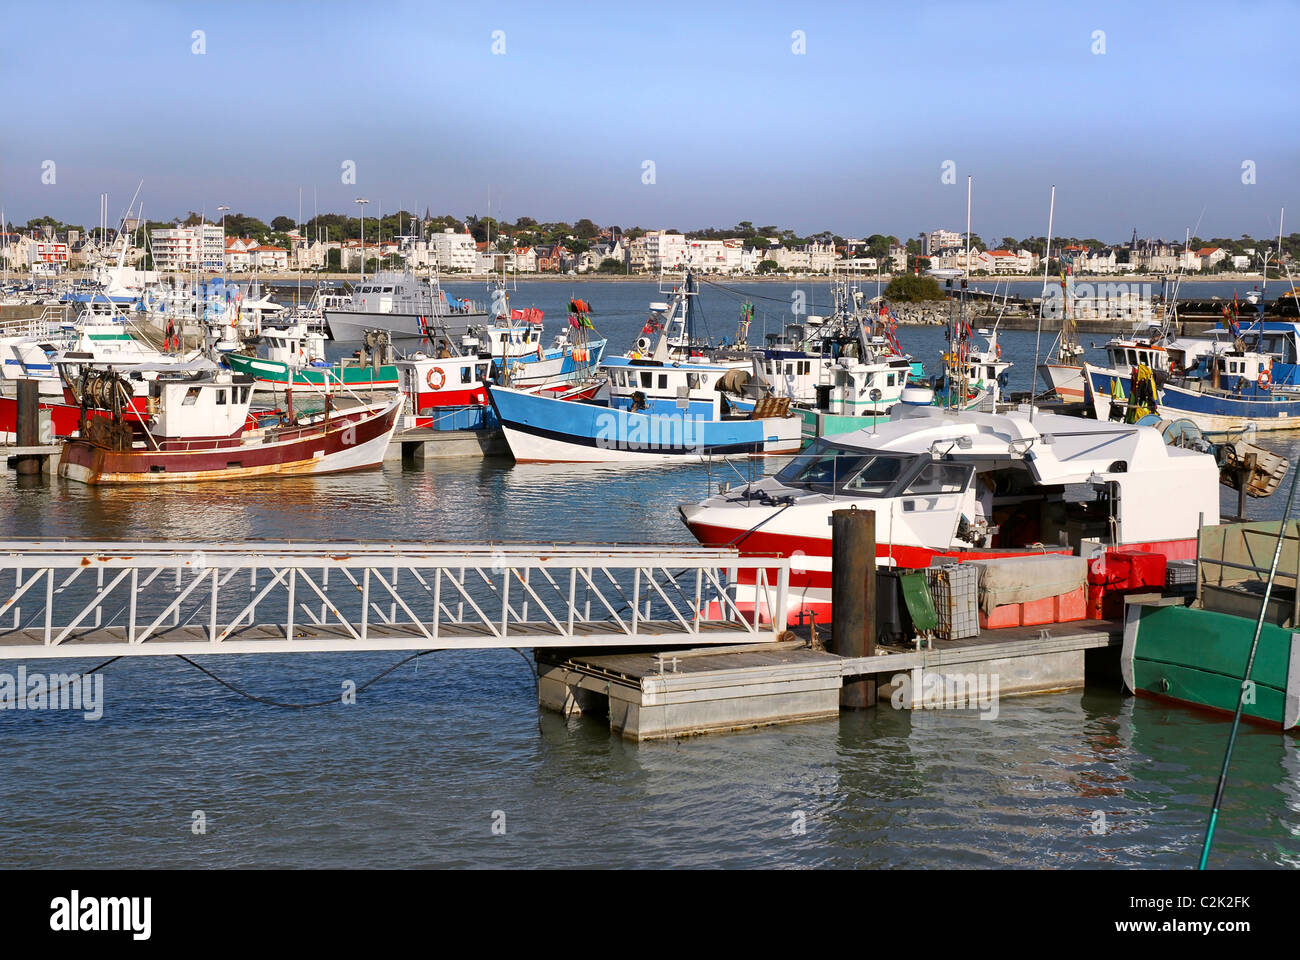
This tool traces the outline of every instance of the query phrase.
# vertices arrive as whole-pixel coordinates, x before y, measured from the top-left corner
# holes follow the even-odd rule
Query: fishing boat
[[[310,416],[277,415],[273,422],[263,423],[249,412],[253,393],[251,379],[225,372],[192,376],[167,375],[151,381],[146,418],[136,420],[126,415],[133,396],[132,387],[113,371],[89,370],[83,376],[81,391],[83,413],[77,438],[64,445],[58,468],[59,477],[93,485],[220,480],[332,473],[380,466],[387,450],[404,398],[401,394],[380,405],[333,409],[327,397],[324,413]],[[108,411],[107,418],[90,410]]]
[[[265,356],[240,353],[225,354],[225,362],[234,372],[252,377],[255,391],[281,397],[289,389],[303,393],[323,393],[342,391],[363,398],[392,392],[398,388],[399,378],[385,334],[372,332],[355,355],[332,363],[325,359],[325,339],[322,333],[300,320],[284,328],[265,328],[262,335]]]
[[[1273,359],[1255,350],[1234,350],[1204,354],[1195,369],[1179,377],[1170,377],[1162,382],[1145,366],[1134,367],[1127,377],[1115,370],[1084,365],[1097,419],[1118,419],[1149,380],[1151,396],[1137,405],[1166,419],[1189,419],[1205,432],[1222,434],[1246,430],[1273,431],[1300,428],[1300,389],[1272,381]]]
[[[1081,358],[1084,352],[1077,339],[1078,327],[1077,318],[1073,308],[1073,291],[1067,274],[1063,272],[1061,277],[1062,309],[1061,328],[1053,345],[1049,350],[1050,359],[1040,365],[1038,371],[1049,391],[1067,403],[1082,403],[1085,399],[1084,377]]]
[[[669,359],[668,332],[662,330],[650,357],[615,357],[604,360],[599,373],[609,381],[607,402],[576,402],[505,387],[491,387],[489,397],[513,455],[520,462],[695,462],[723,457],[797,453],[802,435],[799,419],[789,415],[789,401],[770,397],[745,413],[732,408],[725,395],[728,375],[738,371],[725,366]]]
[[[597,334],[591,318],[592,308],[587,301],[573,297],[568,303],[568,323],[549,348],[544,346],[543,311],[537,308],[515,309],[497,318],[492,324],[478,327],[462,340],[462,351],[492,357],[496,382],[530,391],[539,390],[567,392],[573,385],[594,380],[608,342]]]
[[[962,323],[957,326],[958,335],[949,351],[943,356],[945,373],[938,377],[933,387],[934,405],[951,409],[978,410],[993,412],[1002,399],[1002,390],[1008,385],[1011,362],[1002,358],[1002,349],[997,339],[997,327],[992,330],[982,329],[977,332],[987,340],[983,350],[971,349],[969,329],[962,333]]]
[[[867,313],[858,309],[855,295],[842,280],[833,286],[834,310],[830,317],[807,317],[805,323],[787,325],[783,334],[770,334],[766,348],[753,359],[753,377],[745,390],[750,397],[771,396],[788,398],[802,420],[805,436],[810,438],[853,430],[862,425],[861,417],[886,417],[920,366],[901,351],[888,307],[881,302],[878,322],[869,326]]]
[[[1131,605],[1127,608],[1121,669],[1126,688],[1138,695],[1168,700],[1230,716],[1236,710],[1256,625],[1254,618],[1178,606]],[[1257,723],[1290,731],[1300,726],[1300,637],[1294,630],[1265,623],[1261,629],[1256,657],[1251,671],[1252,691],[1243,705],[1243,717]]]
[[[684,524],[701,543],[712,546],[735,545],[745,553],[770,553],[800,558],[789,584],[798,609],[814,611],[824,623],[830,605],[831,512],[852,508],[875,512],[878,563],[911,568],[929,566],[935,558],[984,559],[1044,552],[1077,553],[1083,540],[1163,553],[1176,560],[1194,556],[1200,522],[1215,523],[1219,515],[1220,469],[1213,454],[1179,445],[1152,427],[1091,421],[1021,408],[1003,413],[952,410],[904,402],[895,406],[888,421],[847,434],[817,440],[776,475],[679,507]]]
[[[410,419],[406,425],[423,429],[444,430],[460,430],[479,429],[489,425],[486,419],[491,411],[487,390],[493,374],[492,361],[475,355],[433,358],[418,353],[396,361],[394,365],[395,374],[406,401],[404,409]]]
[[[1126,608],[1121,667],[1126,688],[1138,695],[1167,700],[1223,714],[1233,714],[1246,679],[1252,681],[1242,705],[1245,720],[1289,731],[1300,725],[1300,640],[1297,598],[1297,525],[1295,520],[1223,524],[1203,529],[1196,565],[1196,597],[1191,606],[1177,605],[1131,604]],[[1261,608],[1279,535],[1284,537],[1267,608]],[[1245,670],[1257,627],[1260,623],[1259,644],[1249,678]]]
[[[360,343],[368,331],[385,330],[394,344],[404,348],[412,343],[428,339],[428,329],[445,326],[458,334],[466,333],[470,326],[486,319],[488,314],[481,306],[467,299],[448,295],[441,288],[436,276],[420,279],[412,271],[396,272],[388,271],[363,279],[354,289],[350,301],[345,305],[325,306],[322,312],[332,340],[342,343]]]

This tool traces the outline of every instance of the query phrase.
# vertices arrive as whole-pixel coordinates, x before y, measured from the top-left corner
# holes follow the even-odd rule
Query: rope
[[[177,654],[178,658],[233,692],[250,700],[272,706],[291,709],[300,709],[337,704],[341,701],[338,696],[325,700],[303,703],[288,703],[261,697],[246,691],[225,680],[203,666],[186,656]],[[425,650],[414,653],[400,660],[356,688],[355,693],[359,693],[405,664],[436,651],[432,650]]]
[[[46,697],[52,697],[68,687],[79,682],[82,678],[93,674],[106,667],[122,657],[114,657],[83,673],[76,676],[76,678],[67,682],[55,690],[49,691]]]

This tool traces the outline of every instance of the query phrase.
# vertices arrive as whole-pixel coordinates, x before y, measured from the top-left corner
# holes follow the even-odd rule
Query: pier
[[[0,660],[531,648],[537,665],[539,709],[607,717],[611,731],[631,741],[689,735],[837,716],[846,692],[869,684],[872,702],[889,703],[899,675],[938,676],[959,683],[973,676],[997,676],[999,697],[1082,687],[1089,651],[1117,650],[1123,641],[1120,622],[1088,621],[993,630],[965,640],[932,640],[920,647],[868,646],[868,656],[841,656],[821,648],[834,627],[786,629],[790,560],[768,556],[741,557],[735,550],[668,545],[324,543],[290,542],[259,544],[12,541],[0,545]],[[736,605],[735,584],[745,575],[755,579],[771,617],[754,618]],[[920,706],[921,691],[913,688],[903,705]]]
[[[799,638],[773,643],[668,651],[537,651],[540,707],[566,715],[585,714],[608,719],[610,731],[630,740],[659,739],[838,716],[847,681],[869,681],[881,705],[889,706],[896,692],[895,677],[938,677],[948,689],[970,689],[978,677],[998,677],[998,698],[1083,687],[1090,652],[1096,651],[1116,668],[1124,632],[1119,622],[1087,620],[1043,626],[1003,628],[964,640],[937,640],[922,649],[880,647],[874,656],[844,657],[810,646],[809,639]],[[902,708],[917,709],[927,705],[924,685],[911,683],[906,691],[897,691]],[[948,698],[938,705],[962,706]]]

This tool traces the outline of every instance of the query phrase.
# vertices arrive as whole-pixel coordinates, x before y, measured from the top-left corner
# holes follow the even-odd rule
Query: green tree
[[[623,273],[625,270],[625,266],[622,261],[614,258],[604,258],[597,269],[597,273],[610,274]]]
[[[945,297],[936,277],[922,275],[904,274],[892,279],[885,290],[884,295],[887,299],[903,302],[914,302],[932,300],[941,300]]]
[[[775,272],[784,272],[783,270],[775,260],[767,259],[760,262],[757,267],[757,272],[763,274]]]
[[[599,232],[599,228],[594,222],[587,218],[581,218],[574,225],[574,232],[578,238],[582,239],[591,240],[598,236]]]
[[[296,224],[294,220],[287,216],[277,216],[270,222],[271,229],[277,232],[284,233],[289,231],[295,228]]]

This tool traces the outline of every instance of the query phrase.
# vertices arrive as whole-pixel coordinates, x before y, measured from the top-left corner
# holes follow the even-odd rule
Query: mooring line
[[[250,693],[225,680],[210,670],[185,655],[176,654],[177,658],[194,667],[221,685],[250,700],[272,706],[290,709],[303,709],[341,703],[341,697],[337,696],[326,700],[303,703],[290,703],[277,701]],[[440,651],[432,650],[425,650],[414,653],[400,660],[356,688],[354,693],[359,693],[405,664],[423,656]]]

